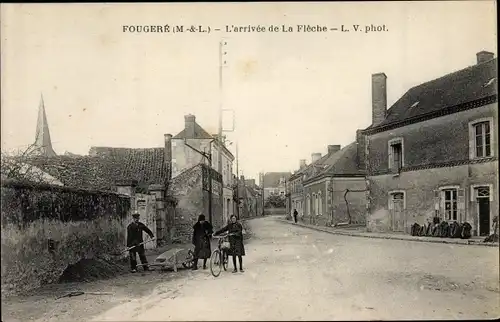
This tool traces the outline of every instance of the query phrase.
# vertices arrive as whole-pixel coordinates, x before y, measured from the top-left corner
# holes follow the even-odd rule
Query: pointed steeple
[[[43,98],[43,94],[41,94],[38,115],[37,125],[35,141],[35,146],[37,149],[38,154],[49,157],[56,156],[56,154],[52,147],[51,141],[47,119],[45,111],[44,101]]]

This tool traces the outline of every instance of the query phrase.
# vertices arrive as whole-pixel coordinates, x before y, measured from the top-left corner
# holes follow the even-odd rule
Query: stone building
[[[292,173],[288,172],[267,172],[262,175],[263,184],[264,190],[264,198],[266,199],[272,195],[279,195],[285,197],[286,191],[286,183]]]
[[[493,217],[499,214],[498,199],[498,149],[497,60],[492,52],[477,52],[477,61],[474,65],[413,87],[387,109],[387,76],[382,73],[372,75],[372,125],[357,134],[364,147],[359,150],[364,151],[369,181],[370,200],[367,228],[372,231],[395,231],[409,233],[412,223],[423,224],[436,217],[446,221],[469,222],[473,228],[473,234],[482,236],[490,234]]]
[[[255,179],[247,179],[243,176],[240,177],[238,190],[239,206],[239,214],[241,219],[245,219],[260,216],[263,214],[263,208],[264,200],[262,194],[262,189],[255,184]]]
[[[172,178],[175,178],[186,170],[194,167],[199,164],[204,164],[210,166],[218,173],[219,167],[219,158],[222,158],[222,188],[214,187],[215,194],[213,198],[219,198],[223,205],[223,209],[221,214],[225,223],[233,213],[233,182],[232,177],[234,156],[225,145],[225,138],[218,140],[216,135],[211,135],[198,124],[194,115],[185,115],[185,128],[179,133],[171,138],[172,160]],[[214,181],[213,184],[218,184],[218,181]]]
[[[331,225],[340,223],[363,224],[365,223],[367,196],[365,175],[358,158],[358,146],[357,142],[353,142],[341,150],[339,145],[329,146],[329,153],[316,164],[313,164],[309,172],[305,171],[307,174],[302,182],[305,205],[304,220],[317,225]]]
[[[304,208],[303,187],[302,182],[303,178],[303,174],[305,170],[308,166],[305,159],[300,160],[299,169],[292,174],[289,179],[289,183],[287,191],[289,195],[290,203],[290,208],[286,213],[292,215],[295,208],[297,211],[299,216],[302,217],[304,214]]]

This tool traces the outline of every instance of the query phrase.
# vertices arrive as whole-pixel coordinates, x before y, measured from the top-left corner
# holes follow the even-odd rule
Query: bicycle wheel
[[[217,249],[218,250],[214,250],[211,256],[210,261],[210,266],[211,272],[214,277],[218,277],[220,274],[222,270],[221,259],[222,261],[221,255],[219,250]]]
[[[228,265],[228,255],[227,251],[223,251],[223,267],[224,271],[227,271]]]

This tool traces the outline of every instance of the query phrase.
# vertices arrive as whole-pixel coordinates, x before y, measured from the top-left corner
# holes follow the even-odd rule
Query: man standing
[[[298,213],[296,209],[295,208],[293,213],[294,221],[296,223],[297,223],[297,219]]]
[[[143,231],[147,233],[152,240],[154,237],[154,235],[150,229],[145,225],[139,221],[140,214],[135,212],[132,216],[134,221],[128,225],[127,230],[127,247],[135,247],[129,250],[130,264],[132,273],[137,272],[137,266],[136,253],[138,253],[140,259],[143,266],[144,271],[148,270],[148,265],[147,259],[145,255],[145,249],[143,244]]]

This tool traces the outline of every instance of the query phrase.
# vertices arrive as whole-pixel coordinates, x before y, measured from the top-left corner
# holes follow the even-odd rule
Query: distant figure
[[[210,237],[213,232],[213,228],[210,222],[205,221],[205,216],[201,213],[198,218],[198,222],[193,226],[193,230],[192,243],[195,246],[193,264],[193,270],[198,270],[198,259],[203,259],[203,269],[207,269],[206,264],[207,260],[211,255],[211,250]]]
[[[143,244],[143,231],[147,233],[152,240],[154,237],[154,235],[150,229],[140,221],[139,222],[140,214],[135,212],[132,216],[134,221],[128,225],[127,230],[127,247],[137,246],[129,250],[129,256],[130,260],[131,272],[133,273],[137,272],[137,266],[136,253],[138,253],[144,270],[146,271],[149,269],[147,259],[145,255],[145,249]]]
[[[233,261],[233,266],[234,268],[233,273],[237,273],[236,258],[238,256],[239,261],[240,272],[244,272],[242,265],[242,256],[245,256],[245,250],[243,242],[243,228],[241,224],[237,221],[237,217],[233,214],[230,218],[231,222],[223,228],[214,234],[217,235],[227,232],[229,233],[229,240],[230,248],[227,255],[232,255]]]
[[[298,213],[296,209],[295,208],[293,213],[294,221],[296,223],[297,223],[297,219]]]

